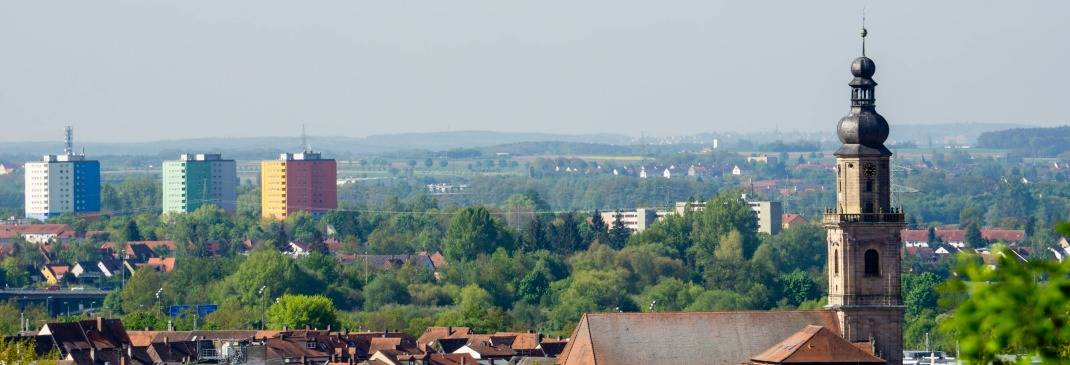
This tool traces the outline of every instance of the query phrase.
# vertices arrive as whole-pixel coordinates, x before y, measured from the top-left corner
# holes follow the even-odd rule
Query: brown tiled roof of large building
[[[824,326],[839,335],[840,331],[835,311],[756,311],[669,313],[589,313],[582,317],[569,342],[559,357],[559,365],[624,365],[635,364],[690,365],[698,363],[716,365],[736,365],[747,362],[753,355],[760,353],[792,335],[799,329],[809,325]]]
[[[751,361],[757,364],[830,364],[834,363],[857,364],[884,364],[885,361],[857,347],[829,329],[821,326],[809,325],[763,352],[752,357]]]

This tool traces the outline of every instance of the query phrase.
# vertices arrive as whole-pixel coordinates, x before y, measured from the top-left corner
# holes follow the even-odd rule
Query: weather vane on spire
[[[860,35],[862,39],[862,55],[864,58],[865,54],[865,38],[867,37],[868,33],[868,32],[865,26],[865,7],[863,7],[862,12],[862,29],[861,27]]]

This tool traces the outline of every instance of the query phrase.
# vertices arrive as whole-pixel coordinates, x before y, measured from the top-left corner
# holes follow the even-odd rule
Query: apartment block
[[[100,211],[100,161],[87,160],[84,154],[74,154],[72,142],[73,131],[69,126],[66,131],[65,152],[60,155],[45,155],[41,161],[25,163],[25,179],[24,196],[26,217],[43,220],[67,213],[94,213]]]
[[[236,164],[234,160],[223,160],[220,154],[181,154],[178,160],[164,161],[162,166],[163,186],[163,213],[172,212],[187,213],[192,212],[206,204],[211,204],[217,206],[230,213],[234,213],[236,209],[238,179],[236,173]]]
[[[299,153],[282,153],[277,160],[266,160],[261,162],[262,217],[273,219],[285,219],[291,212],[304,211],[319,214],[337,208],[337,179],[336,160],[324,158],[318,153],[307,150]]]

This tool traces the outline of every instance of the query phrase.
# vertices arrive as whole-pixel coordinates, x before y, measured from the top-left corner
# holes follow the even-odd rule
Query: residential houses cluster
[[[392,330],[353,332],[347,330],[317,329],[245,330],[157,331],[127,329],[119,319],[98,319],[45,324],[39,330],[24,332],[7,340],[33,341],[39,354],[57,353],[63,364],[123,364],[127,365],[154,364],[301,364],[439,365],[552,364],[567,345],[568,339],[551,338],[532,332],[501,332],[490,334],[479,334],[466,327],[430,327],[418,338]]]
[[[142,267],[146,267],[159,272],[170,272],[174,270],[176,265],[174,254],[176,247],[174,241],[132,241],[122,245],[111,242],[106,242],[100,245],[100,259],[95,261],[66,262],[55,255],[55,247],[69,244],[65,242],[48,243],[37,246],[44,259],[44,263],[40,269],[41,277],[36,277],[51,286],[83,284],[101,287],[102,280],[118,277],[129,277]]]

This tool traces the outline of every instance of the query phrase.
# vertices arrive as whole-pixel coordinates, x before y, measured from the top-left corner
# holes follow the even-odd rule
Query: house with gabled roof
[[[63,263],[50,263],[43,266],[40,271],[49,285],[57,285],[65,280],[65,276],[70,272],[70,265]]]

